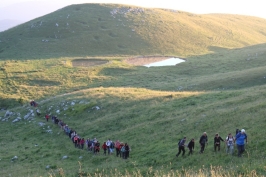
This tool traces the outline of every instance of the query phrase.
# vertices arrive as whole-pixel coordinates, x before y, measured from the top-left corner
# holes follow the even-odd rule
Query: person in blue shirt
[[[182,151],[183,152],[182,155],[183,157],[185,154],[185,147],[186,137],[184,137],[179,143],[178,145],[179,149],[179,151],[176,155],[177,158],[181,152]]]
[[[240,158],[245,150],[245,140],[247,144],[247,134],[246,134],[244,129],[242,129],[241,132],[238,133],[235,138],[236,139],[236,143],[238,151],[238,155]]]

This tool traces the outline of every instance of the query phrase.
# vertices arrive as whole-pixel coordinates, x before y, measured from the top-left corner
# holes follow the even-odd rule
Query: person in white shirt
[[[109,138],[107,142],[106,140],[107,151],[108,149],[108,156],[110,153],[110,148],[111,142]]]
[[[235,139],[232,135],[230,132],[226,138],[226,144],[227,146],[226,151],[227,153],[232,155],[234,151],[234,147]]]

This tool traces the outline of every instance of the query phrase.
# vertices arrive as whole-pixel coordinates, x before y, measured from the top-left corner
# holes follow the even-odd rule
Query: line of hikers
[[[220,151],[221,141],[224,142],[225,142],[226,148],[226,153],[233,155],[234,151],[234,145],[236,144],[238,152],[238,157],[241,157],[243,153],[245,150],[245,143],[247,143],[247,134],[246,134],[244,129],[241,130],[241,131],[238,129],[236,129],[236,133],[235,137],[231,134],[233,133],[229,133],[225,140],[225,141],[220,137],[218,133],[215,134],[214,141],[214,151],[216,152],[217,150]],[[195,144],[195,140],[193,139],[191,139],[189,143],[187,145],[185,144],[186,140],[186,137],[185,137],[179,141],[178,144],[178,152],[176,155],[177,158],[183,151],[182,156],[186,155],[185,154],[185,147],[188,147],[189,151],[188,155],[191,155],[193,152]],[[208,137],[206,132],[204,132],[202,136],[200,138],[199,143],[201,148],[199,153],[203,153],[205,148],[205,145],[208,144]]]
[[[89,138],[85,140],[85,139],[79,136],[76,131],[68,127],[69,126],[55,116],[51,116],[52,121],[59,126],[72,141],[74,145],[75,148],[84,149],[86,148],[89,152],[91,152],[96,155],[100,153],[100,143],[96,138],[92,139]],[[126,143],[121,142],[118,140],[115,142],[109,139],[107,141],[103,143],[101,147],[103,149],[103,153],[105,156],[108,152],[108,155],[113,154],[114,150],[116,150],[116,156],[125,159],[129,158],[130,146]],[[50,115],[46,113],[45,118],[48,122]]]

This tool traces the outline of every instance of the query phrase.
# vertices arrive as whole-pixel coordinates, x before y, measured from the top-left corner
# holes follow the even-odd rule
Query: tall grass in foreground
[[[162,167],[160,170],[156,170],[151,167],[145,172],[140,172],[142,171],[138,169],[134,170],[136,171],[130,172],[126,170],[122,172],[116,169],[110,170],[111,171],[103,170],[101,171],[97,169],[94,173],[87,173],[82,170],[82,165],[79,161],[80,168],[79,166],[79,172],[78,170],[77,176],[82,177],[106,177],[115,176],[126,177],[130,177],[134,176],[135,177],[177,177],[175,176],[182,177],[196,177],[194,176],[201,177],[222,177],[220,176],[226,177],[230,177],[234,176],[239,177],[250,177],[265,176],[263,175],[258,175],[256,171],[257,170],[249,170],[248,168],[242,167],[241,166],[241,171],[238,169],[231,169],[233,168],[225,169],[220,166],[210,166],[210,168],[205,168],[204,166],[196,172],[194,169],[186,169],[182,168],[181,170],[173,170],[170,162],[170,169],[169,166],[165,168]],[[50,177],[63,177],[67,176],[62,168],[59,168],[58,170],[48,172],[49,176]]]

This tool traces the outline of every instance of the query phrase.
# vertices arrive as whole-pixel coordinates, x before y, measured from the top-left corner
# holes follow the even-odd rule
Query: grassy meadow
[[[6,31],[0,33],[0,59],[11,60],[51,59],[51,58],[105,56],[160,55],[172,55],[181,57],[185,57],[195,55],[203,55],[211,52],[210,47],[237,48],[253,45],[262,44],[266,42],[266,20],[261,18],[223,14],[198,15],[180,11],[176,11],[165,9],[153,9],[122,5],[92,4],[82,4],[69,6],[58,10],[50,14],[37,18]]]
[[[210,167],[219,168],[219,173],[225,175],[229,172],[236,175],[251,175],[254,171],[259,175],[265,175],[265,141],[261,137],[265,132],[265,77],[264,53],[261,45],[232,50],[218,49],[211,54],[194,57],[188,57],[186,62],[175,66],[152,68],[128,65],[122,58],[100,58],[111,61],[103,65],[88,67],[71,67],[71,60],[67,58],[55,60],[4,61],[2,67],[6,69],[1,71],[9,76],[11,85],[5,84],[10,89],[5,91],[5,95],[13,95],[13,102],[9,99],[5,100],[11,105],[7,108],[17,114],[7,122],[1,122],[1,158],[0,165],[3,169],[2,174],[16,176],[75,176],[79,173],[103,176],[112,174],[116,176],[121,173],[125,176],[163,176],[159,174],[176,176],[181,175],[193,176],[203,169],[202,176],[208,176],[212,171]],[[72,142],[63,133],[59,127],[49,122],[43,127],[38,126],[38,122],[45,122],[43,117],[36,117],[30,121],[23,120],[16,123],[11,123],[19,112],[22,116],[27,114],[29,108],[28,103],[29,98],[34,98],[40,105],[41,112],[55,114],[83,137],[88,138],[96,137],[102,143],[109,138],[114,140],[118,139],[124,142],[128,142],[132,149],[129,160],[125,161],[113,156],[93,155],[83,150],[75,149]],[[213,138],[215,133],[219,133],[224,139],[229,132],[234,132],[236,128],[245,128],[249,137],[249,143],[243,158],[226,155],[223,144],[219,153],[213,152]],[[184,136],[196,139],[195,153],[191,156],[176,158],[177,141]],[[199,148],[198,139],[205,130],[209,136],[209,143],[204,154],[198,154]],[[28,102],[19,107],[19,97]],[[18,155],[18,160],[11,163],[11,158]],[[85,106],[77,103],[84,101],[90,103]],[[48,126],[52,129],[53,134],[47,133]],[[68,109],[64,110],[62,104],[68,104]],[[63,155],[69,156],[70,158],[62,160]],[[4,117],[5,111],[1,111],[0,117]],[[95,106],[99,106],[100,110],[91,109]],[[55,113],[59,108],[60,114]],[[76,104],[71,106],[73,100]],[[21,72],[13,72],[17,69]],[[47,164],[50,168],[46,169]]]
[[[207,176],[266,176],[265,156],[266,144],[264,137],[265,132],[266,97],[265,28],[265,20],[260,18],[219,14],[199,15],[162,9],[148,9],[133,7],[109,5],[90,4],[70,6],[0,33],[0,137],[0,176],[139,176]],[[44,114],[56,115],[85,138],[97,138],[101,144],[109,138],[129,143],[131,150],[129,159],[125,160],[114,156],[104,156],[102,149],[97,156],[84,150],[76,149],[70,140],[59,127],[50,121],[45,123]],[[220,152],[213,152],[213,140],[215,133],[219,133],[224,140],[229,132],[234,133],[236,128],[244,128],[248,135],[248,142],[243,158],[236,157],[236,146],[234,156],[227,155],[223,144]],[[128,64],[126,59],[140,55],[177,56],[186,58],[186,62],[173,66],[147,68]],[[185,136],[189,140],[195,137],[195,152],[189,157],[187,148],[185,157],[176,157],[178,140]],[[42,114],[25,121],[24,116],[36,109],[28,105],[31,98],[38,102]],[[209,142],[204,153],[199,155],[199,138],[205,130],[208,134]],[[73,61],[83,59],[93,63],[103,63],[88,67],[74,67]],[[11,111],[13,115],[5,117],[7,110]],[[11,123],[18,117],[22,118],[19,122]],[[40,122],[46,124],[40,127]],[[67,159],[61,158],[68,155]],[[97,105],[100,109],[94,109]],[[14,156],[19,157],[13,160]]]

